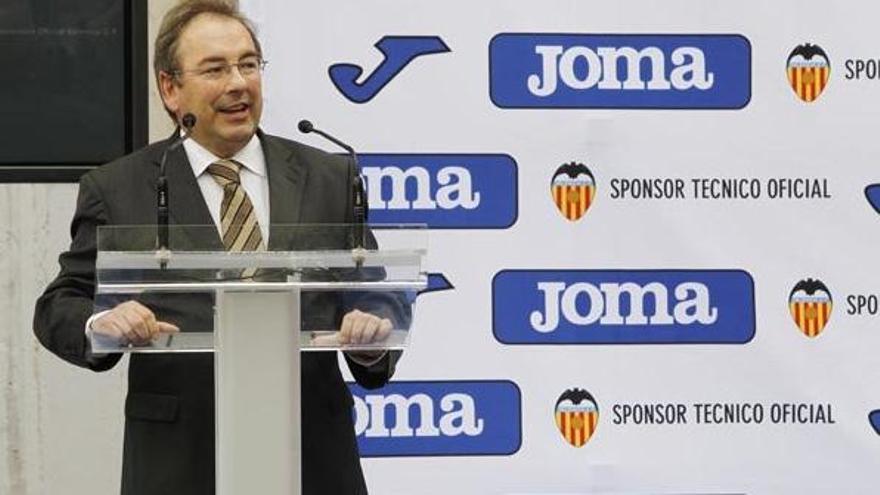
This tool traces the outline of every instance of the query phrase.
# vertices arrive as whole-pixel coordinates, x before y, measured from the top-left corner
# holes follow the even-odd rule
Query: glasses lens
[[[214,65],[206,68],[201,72],[201,75],[209,79],[219,79],[223,77],[229,73],[229,65]]]

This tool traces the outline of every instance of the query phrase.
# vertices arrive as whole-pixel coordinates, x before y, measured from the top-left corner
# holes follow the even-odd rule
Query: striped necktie
[[[232,252],[265,250],[265,246],[253,204],[241,184],[240,177],[241,164],[232,160],[222,159],[208,166],[207,171],[222,188],[224,192],[220,211],[222,240],[226,250]]]

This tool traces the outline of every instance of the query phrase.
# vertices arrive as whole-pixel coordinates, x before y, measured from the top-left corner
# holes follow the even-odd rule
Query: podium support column
[[[215,351],[215,410],[216,494],[221,495],[239,495],[243,493],[290,494],[301,494],[300,363],[299,337],[300,325],[300,291],[296,289],[272,291],[236,291],[223,289],[216,292]]]

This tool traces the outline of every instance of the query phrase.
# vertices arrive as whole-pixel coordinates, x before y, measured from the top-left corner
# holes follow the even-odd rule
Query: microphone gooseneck
[[[315,128],[309,120],[300,120],[297,126],[299,131],[305,134],[314,133],[319,135],[347,151],[350,156],[352,163],[350,180],[351,186],[351,198],[353,218],[352,245],[355,252],[363,253],[365,245],[365,227],[368,215],[368,207],[363,180],[355,151],[352,147],[319,129]],[[361,254],[356,256],[357,266],[362,266],[364,256]]]
[[[186,113],[181,119],[180,124],[183,131],[183,135],[176,138],[163,152],[160,163],[160,170],[156,185],[157,185],[157,239],[156,246],[160,261],[160,268],[164,270],[167,266],[168,260],[169,231],[168,230],[169,208],[169,195],[167,178],[166,173],[166,164],[169,153],[182,145],[184,141],[190,137],[197,120],[195,116],[191,113]]]

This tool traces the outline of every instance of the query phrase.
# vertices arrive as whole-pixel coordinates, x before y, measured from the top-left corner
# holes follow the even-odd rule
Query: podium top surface
[[[349,250],[360,247],[370,250],[423,250],[427,248],[427,227],[423,224],[373,224],[367,225],[345,224],[273,224],[267,227],[261,227],[265,246],[260,251],[275,252],[315,252]],[[163,249],[174,252],[222,252],[226,251],[221,239],[220,229],[215,225],[172,225],[163,227],[155,225],[125,225],[99,226],[97,230],[97,250],[113,252],[147,252]]]
[[[370,267],[402,267],[419,265],[426,254],[425,249],[367,250],[350,249],[329,251],[255,251],[249,252],[199,251],[99,251],[96,262],[97,269],[154,269],[164,260],[166,269],[235,269],[258,268],[349,268],[357,266]]]
[[[169,226],[164,234],[158,226],[103,226],[98,229],[98,249],[96,261],[98,292],[207,290],[224,288],[258,290],[296,288],[311,290],[392,290],[396,288],[420,290],[426,285],[426,275],[422,265],[427,253],[427,232],[424,226],[400,225],[363,226],[342,224],[308,224],[304,225],[272,225],[269,229],[268,242],[258,251],[234,252],[224,250],[218,230],[214,225],[184,226]]]

